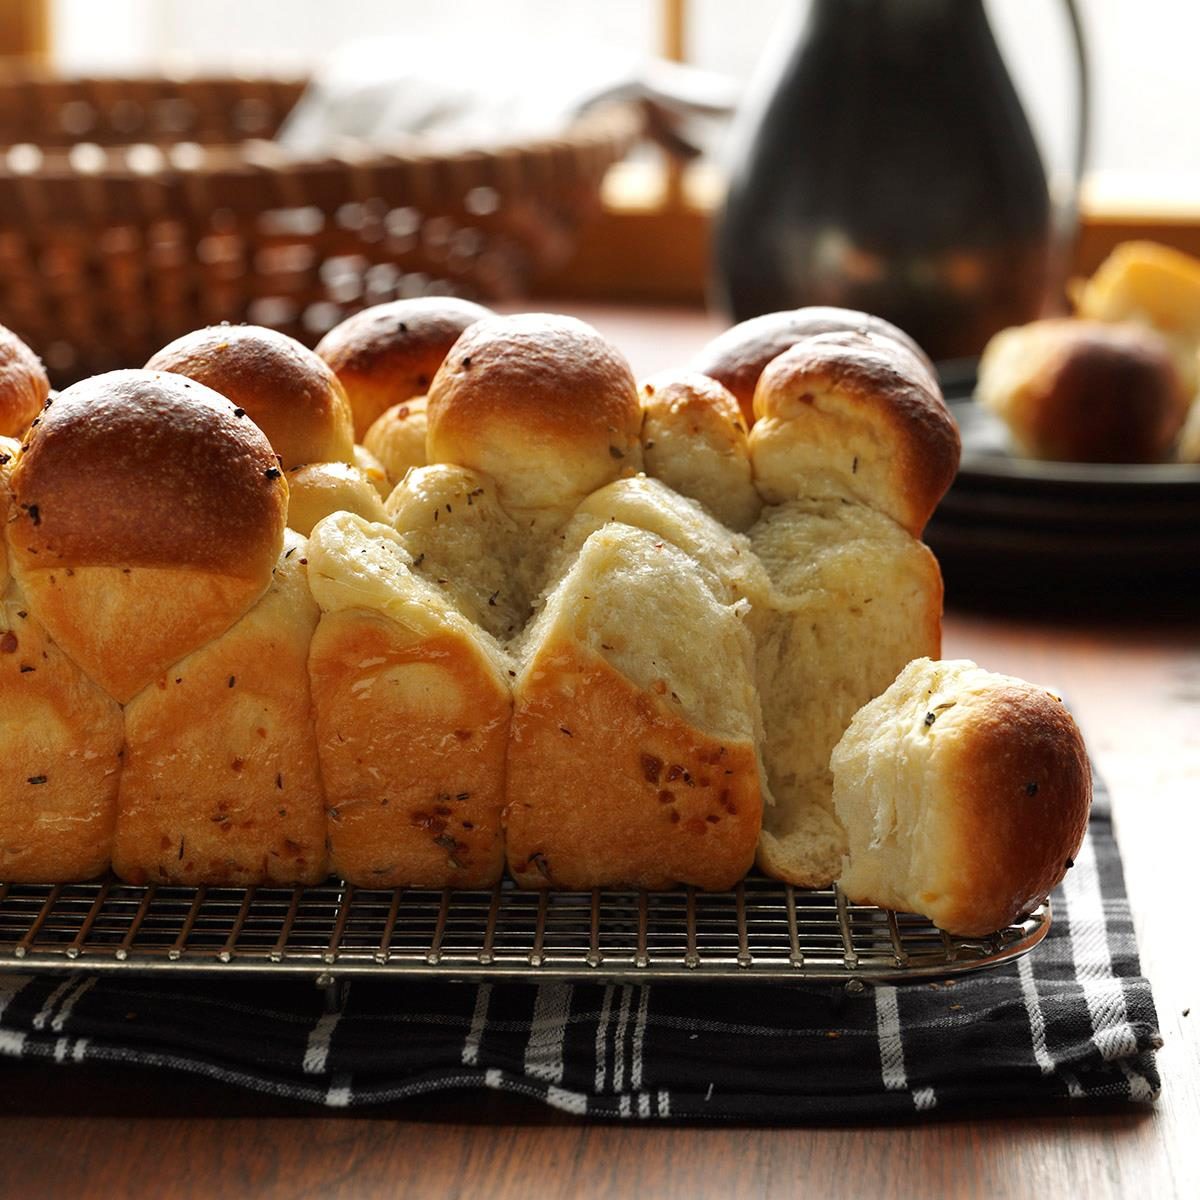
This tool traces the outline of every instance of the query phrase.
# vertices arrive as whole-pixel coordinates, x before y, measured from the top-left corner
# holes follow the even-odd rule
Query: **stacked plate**
[[[971,400],[972,381],[947,382],[947,400],[962,432],[963,452],[959,474],[926,530],[925,539],[939,557],[949,593],[991,590],[1034,596],[1048,587],[1084,583],[1092,587],[1162,589],[1200,580],[1200,466],[1179,464],[1097,464],[1042,462],[1013,456],[1003,425]]]

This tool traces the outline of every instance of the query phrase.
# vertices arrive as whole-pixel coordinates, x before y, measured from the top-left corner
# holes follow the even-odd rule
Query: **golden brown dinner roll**
[[[287,473],[289,493],[287,526],[306,537],[321,519],[334,512],[345,511],[355,513],[370,521],[386,521],[386,513],[378,491],[363,471],[357,467],[341,462],[319,462],[291,469]]]
[[[65,653],[120,702],[126,702],[180,658],[229,628],[267,588],[282,544],[288,490],[274,454],[262,432],[228,400],[200,384],[174,374],[135,370],[109,373],[72,385],[49,404],[10,473],[15,507],[6,528],[10,567],[33,611]]]
[[[848,832],[849,855],[839,883],[850,901],[921,913],[949,933],[983,936],[1007,925],[1047,897],[1072,864],[1085,833],[1091,798],[1091,775],[1085,748],[1077,726],[1056,695],[1018,679],[989,673],[966,661],[934,662],[922,658],[909,665],[883,694],[862,708],[832,755],[836,809]]]
[[[253,325],[219,325],[198,330],[183,336],[157,352],[147,364],[147,369],[173,372],[194,379],[227,397],[263,430],[286,470],[312,462],[352,462],[354,437],[350,406],[341,383],[322,359],[295,340],[275,330]]]
[[[829,756],[858,708],[884,690],[910,658],[940,653],[942,586],[939,567],[931,552],[882,513],[836,498],[803,498],[767,508],[749,535],[754,552],[771,577],[770,596],[752,606],[750,619],[756,642],[755,675],[765,731],[763,753],[773,804],[766,809],[757,862],[765,873],[803,887],[825,887],[838,875],[846,836],[834,813]]]
[[[697,372],[662,372],[641,385],[643,413],[642,442],[645,471],[703,506],[732,530],[745,531],[757,517],[762,505],[752,480],[745,421],[733,396],[717,382]]]
[[[452,463],[488,474],[497,484],[501,501],[511,513],[523,512],[561,521],[588,493],[620,476],[640,469],[641,410],[632,373],[623,356],[592,328],[572,318],[542,313],[479,320],[464,332],[434,378],[429,394],[427,449],[430,463]]]
[[[458,613],[437,590],[412,572],[411,560],[396,531],[341,512],[323,520],[313,532],[308,554],[310,587],[322,610],[310,657],[314,711],[327,805],[332,867],[339,876],[362,887],[480,887],[494,885],[504,869],[501,812],[511,709],[508,662],[493,640]]]
[[[0,324],[0,436],[21,438],[38,414],[49,394],[49,381],[41,362],[29,347],[10,330]]]
[[[840,495],[856,499],[884,512],[917,538],[956,474],[960,451],[959,433],[937,386],[912,355],[888,339],[836,333],[807,338],[771,361],[760,376],[754,403],[759,420],[750,433],[750,451],[756,486],[771,505],[803,496]]]
[[[1111,462],[1155,462],[1167,456],[1185,421],[1189,400],[1167,343],[1152,328],[1064,318],[1044,320],[1002,331],[991,339],[980,362],[976,399],[1005,422],[1020,453],[1028,457],[1064,461]]]
[[[49,637],[14,580],[0,596],[0,880],[11,883],[86,880],[107,871],[111,852],[123,734],[122,712],[114,700],[88,679]]]
[[[900,329],[881,318],[857,311],[832,307],[814,306],[790,311],[771,313],[734,325],[705,346],[693,360],[691,368],[723,384],[736,399],[748,424],[752,424],[756,418],[753,402],[758,379],[768,363],[801,341],[816,335],[834,333],[857,333],[871,341],[884,340],[910,355],[932,380],[937,379],[932,364],[916,342]]]
[[[427,397],[421,396],[392,406],[383,412],[369,428],[364,438],[364,445],[381,463],[392,486],[399,485],[409,469],[426,465]]]
[[[732,886],[751,866],[761,821],[762,793],[757,751],[757,703],[751,675],[752,648],[744,623],[746,604],[726,605],[713,592],[688,555],[653,534],[614,522],[593,533],[530,627],[523,643],[507,765],[507,855],[510,873],[522,886],[582,889],[613,885],[659,888],[684,883],[715,890]]]
[[[327,876],[325,815],[310,697],[308,655],[319,612],[306,583],[306,541],[290,531],[267,592],[232,628],[179,661],[137,695],[125,708],[125,747],[113,852],[113,871],[128,881],[231,885],[316,883]]]
[[[374,306],[354,314],[329,331],[315,350],[330,366],[344,385],[354,416],[355,436],[360,440],[385,410],[428,392],[431,381],[460,334],[473,323],[492,314],[486,307],[454,297],[438,296],[398,300]]]
[[[1200,386],[1197,351],[1200,346],[1200,260],[1176,249],[1148,241],[1123,242],[1112,251],[1090,279],[1074,285],[1073,296],[1079,317],[1109,322],[1132,322],[1154,328],[1168,340],[1187,395],[1194,396]]]

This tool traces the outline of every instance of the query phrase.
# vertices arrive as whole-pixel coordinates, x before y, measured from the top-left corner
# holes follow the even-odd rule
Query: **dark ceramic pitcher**
[[[1061,279],[1063,222],[1055,219],[1037,146],[989,26],[982,0],[815,0],[792,54],[739,120],[728,198],[715,235],[717,301],[736,319],[807,304],[829,304],[867,310],[901,325],[938,361],[974,355],[999,328],[1037,317]],[[1087,63],[1074,0],[1064,0],[1078,57],[1079,102],[1076,179],[1082,167],[1087,126]]]

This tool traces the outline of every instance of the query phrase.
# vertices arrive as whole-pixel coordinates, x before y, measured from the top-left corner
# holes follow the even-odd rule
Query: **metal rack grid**
[[[1045,935],[1051,920],[1048,902],[1015,925],[986,938],[950,937],[921,917],[848,903],[836,888],[808,892],[754,875],[727,893],[600,890],[574,893],[521,891],[508,882],[485,891],[369,890],[338,883],[296,888],[135,886],[112,880],[81,884],[0,884],[0,970],[179,972],[305,976],[323,984],[355,976],[464,980],[753,981],[896,983],[957,975],[1007,962],[1031,950]]]

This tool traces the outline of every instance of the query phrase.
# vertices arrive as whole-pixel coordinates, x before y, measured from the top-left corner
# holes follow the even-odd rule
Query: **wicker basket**
[[[271,324],[310,344],[352,310],[396,297],[442,292],[495,300],[518,295],[535,271],[557,264],[569,253],[580,221],[597,202],[602,175],[638,135],[641,116],[630,106],[596,110],[567,129],[561,138],[467,153],[383,153],[369,147],[334,158],[299,159],[269,141],[304,89],[303,79],[78,79],[0,74],[0,322],[10,326],[43,355],[56,385],[118,366],[139,366],[166,341],[199,326],[225,320]]]

